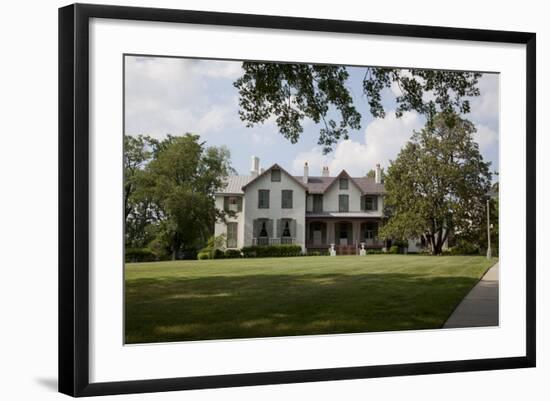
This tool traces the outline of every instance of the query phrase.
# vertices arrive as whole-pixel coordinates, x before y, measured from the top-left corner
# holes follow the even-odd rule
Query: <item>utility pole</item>
[[[486,202],[487,208],[487,239],[488,243],[487,250],[487,259],[491,259],[492,255],[491,247],[490,228],[490,197],[488,197]]]

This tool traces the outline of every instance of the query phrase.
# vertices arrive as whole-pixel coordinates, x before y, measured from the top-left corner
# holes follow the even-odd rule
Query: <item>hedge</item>
[[[388,253],[391,254],[398,254],[400,250],[399,246],[395,245],[393,245],[389,248]]]
[[[367,255],[384,254],[386,254],[386,252],[380,249],[371,249],[366,251]]]
[[[237,249],[227,249],[224,254],[225,258],[240,258],[241,256],[241,250]]]
[[[215,249],[211,254],[213,259],[220,259],[224,258],[224,251],[223,251],[220,249]]]
[[[242,250],[244,257],[275,257],[298,256],[302,256],[302,250],[300,246],[296,245],[272,245],[270,246],[253,246],[243,247]]]
[[[125,262],[129,263],[136,262],[147,262],[156,261],[157,259],[156,255],[151,249],[147,248],[125,248]]]

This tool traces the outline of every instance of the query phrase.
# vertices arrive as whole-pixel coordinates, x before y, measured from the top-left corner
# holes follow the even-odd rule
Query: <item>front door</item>
[[[337,244],[343,246],[351,245],[352,243],[352,230],[351,223],[347,222],[341,222],[336,225],[336,231]]]

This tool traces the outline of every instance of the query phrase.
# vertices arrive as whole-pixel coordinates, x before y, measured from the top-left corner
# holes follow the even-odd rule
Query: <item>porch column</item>
[[[326,224],[327,230],[327,244],[335,243],[335,231],[334,233],[335,228],[334,221],[330,220],[328,220]]]
[[[360,242],[360,222],[356,220],[354,220],[353,222],[352,220],[353,236],[353,244],[359,244]]]

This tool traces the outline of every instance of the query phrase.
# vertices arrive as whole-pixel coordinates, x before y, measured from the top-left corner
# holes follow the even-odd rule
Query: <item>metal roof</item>
[[[230,176],[226,179],[227,184],[225,188],[217,192],[220,194],[244,194],[243,189],[242,188],[258,177],[247,175],[238,175],[236,176]],[[361,190],[365,194],[383,194],[386,192],[383,184],[376,183],[374,178],[365,176],[363,177],[350,177]],[[311,194],[323,194],[340,174],[334,177],[313,176],[309,176],[307,186],[307,191]],[[290,176],[300,183],[303,183],[303,176]]]
[[[254,177],[241,175],[237,175],[235,176],[231,176],[227,177],[226,184],[225,188],[217,192],[221,194],[244,194],[242,187],[249,183]]]
[[[381,218],[381,213],[377,211],[365,211],[361,212],[306,212],[306,218],[328,218],[332,217],[333,218],[366,218],[370,217],[375,218]]]

